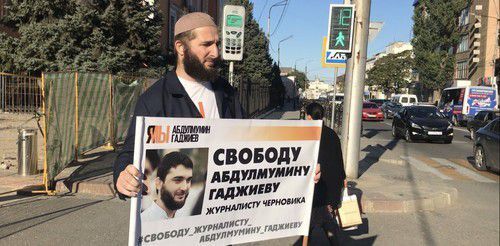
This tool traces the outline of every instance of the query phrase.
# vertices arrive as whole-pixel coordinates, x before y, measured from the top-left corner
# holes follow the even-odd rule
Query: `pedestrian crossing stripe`
[[[436,161],[445,166],[449,166],[453,168],[459,173],[468,177],[476,181],[480,182],[495,183],[494,181],[484,177],[471,170],[456,164],[446,159],[438,158],[430,158]]]
[[[421,171],[431,173],[440,178],[444,180],[471,180],[484,183],[497,183],[499,179],[492,179],[478,173],[461,165],[456,163],[452,160],[445,159],[441,158],[429,158],[422,156],[420,156],[417,158],[409,156],[400,156],[400,158],[407,161],[407,163],[411,165]]]

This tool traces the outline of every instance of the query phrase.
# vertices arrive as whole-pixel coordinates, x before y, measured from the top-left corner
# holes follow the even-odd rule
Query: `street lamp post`
[[[298,58],[300,59],[296,59],[294,63],[294,70],[296,71],[297,70],[296,66],[297,62],[304,59],[305,58]]]
[[[308,70],[307,65],[311,62],[315,61],[316,60],[312,59],[305,62],[305,72],[306,78],[307,80],[307,76]]]
[[[272,5],[269,9],[268,13],[267,30],[267,34],[269,42],[270,44],[270,19],[271,11],[273,7],[282,6],[286,5],[286,2],[289,0],[285,0],[281,1]]]
[[[279,41],[278,46],[278,67],[280,67],[280,47],[281,43],[287,40],[292,38],[294,36],[292,35],[288,36],[288,37],[283,39]]]

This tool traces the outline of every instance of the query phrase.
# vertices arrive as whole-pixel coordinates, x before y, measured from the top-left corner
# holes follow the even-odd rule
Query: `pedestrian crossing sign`
[[[322,67],[327,68],[345,68],[348,57],[348,54],[346,53],[334,52],[336,51],[326,49],[327,38],[325,36],[323,40],[322,59]]]

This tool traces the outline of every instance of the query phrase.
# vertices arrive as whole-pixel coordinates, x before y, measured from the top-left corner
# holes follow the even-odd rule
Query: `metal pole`
[[[233,80],[234,78],[234,64],[232,60],[229,65],[229,82],[231,86],[234,86]]]
[[[346,80],[349,79],[350,83],[350,105],[347,113],[348,119],[346,127],[347,131],[345,134],[347,141],[345,156],[346,173],[347,177],[357,179],[358,177],[358,167],[360,147],[361,123],[362,106],[364,86],[368,38],[371,0],[355,0],[356,10],[354,47],[352,57],[349,62],[352,73],[348,78],[346,75]]]
[[[342,106],[343,106],[342,124],[341,139],[341,148],[342,148],[344,167],[347,163],[346,156],[347,150],[348,132],[349,118],[350,106],[351,86],[352,68],[353,70],[352,63],[352,59],[348,58],[344,75],[344,97]],[[344,4],[351,4],[351,0],[344,0]],[[352,38],[355,40],[356,36],[355,30]],[[353,28],[356,29],[356,24]]]
[[[338,67],[335,67],[334,76],[334,81],[333,85],[334,87],[333,91],[332,106],[331,124],[331,129],[334,129],[335,123],[334,125],[335,115],[335,105],[336,91],[337,83]]]
[[[278,45],[278,66],[280,69],[280,45],[281,41]]]

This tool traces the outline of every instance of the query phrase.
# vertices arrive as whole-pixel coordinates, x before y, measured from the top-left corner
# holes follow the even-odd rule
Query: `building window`
[[[459,18],[459,26],[464,26],[469,24],[469,8],[466,8],[462,10]]]
[[[457,52],[463,52],[468,51],[469,47],[469,39],[467,35],[463,35],[465,36],[461,36],[459,46],[458,44]]]
[[[468,79],[468,62],[466,61],[462,62],[458,62],[456,66],[455,77],[457,79]]]

